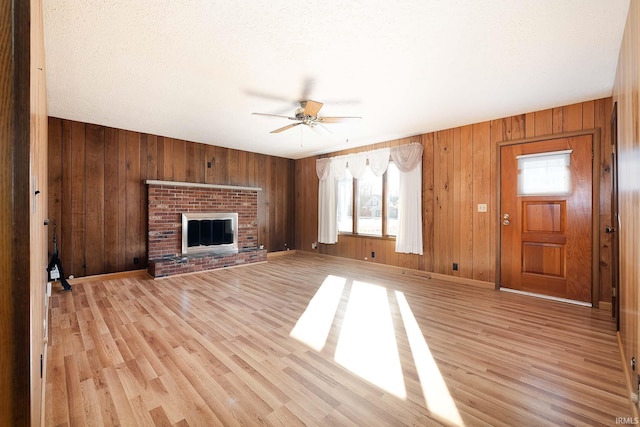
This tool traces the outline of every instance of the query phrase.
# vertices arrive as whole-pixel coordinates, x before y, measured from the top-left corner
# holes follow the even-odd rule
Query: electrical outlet
[[[477,211],[480,212],[487,212],[487,204],[478,204],[477,207]]]
[[[134,257],[133,262],[135,265],[139,264],[139,259],[138,257]]]
[[[318,243],[317,242],[313,242],[311,245],[312,249],[317,249],[318,245]]]
[[[375,258],[375,253],[373,250],[371,253],[371,258]]]
[[[453,271],[458,271],[458,263],[453,263],[453,266],[452,267]]]

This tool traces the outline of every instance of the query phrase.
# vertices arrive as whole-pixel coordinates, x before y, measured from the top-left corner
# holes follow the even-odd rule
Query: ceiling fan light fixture
[[[323,105],[323,103],[311,100],[300,101],[300,107],[296,109],[293,117],[274,114],[260,113],[253,113],[251,114],[265,116],[285,118],[292,120],[298,121],[298,123],[293,124],[271,131],[271,133],[278,133],[301,124],[314,128],[318,124],[323,124],[338,123],[350,119],[359,119],[362,117],[323,117],[318,115],[319,112]]]

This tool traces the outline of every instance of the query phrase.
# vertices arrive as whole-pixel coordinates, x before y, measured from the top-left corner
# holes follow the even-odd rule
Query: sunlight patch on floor
[[[395,294],[407,335],[416,368],[419,378],[427,407],[435,416],[440,417],[450,423],[460,426],[464,426],[463,422],[446,384],[432,355],[425,339],[403,292],[395,291]]]
[[[384,390],[402,399],[406,399],[406,391],[392,318],[386,288],[368,283],[354,281],[351,290],[335,354],[334,360],[347,369]]]
[[[290,336],[307,345],[317,351],[321,351],[324,347],[334,319],[345,285],[346,279],[338,276],[328,275],[314,296],[290,333]]]

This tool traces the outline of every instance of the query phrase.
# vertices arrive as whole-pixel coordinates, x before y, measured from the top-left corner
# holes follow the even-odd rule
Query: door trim
[[[620,261],[619,212],[619,205],[618,188],[619,184],[617,148],[618,146],[618,103],[614,102],[612,110],[612,114],[610,122],[611,128],[611,185],[611,211],[610,226],[615,228],[616,231],[611,235],[611,264],[612,308],[612,315],[616,321],[616,330],[620,331]]]
[[[599,308],[600,290],[600,273],[599,269],[600,247],[600,193],[601,131],[598,127],[580,131],[570,132],[506,141],[498,142],[496,147],[497,171],[497,217],[493,220],[500,222],[502,209],[501,202],[501,182],[500,178],[502,170],[501,148],[505,146],[524,144],[578,136],[591,135],[592,139],[592,250],[592,276],[591,291],[592,307]],[[502,228],[498,224],[496,236],[496,260],[495,289],[499,291],[501,280],[501,254]]]

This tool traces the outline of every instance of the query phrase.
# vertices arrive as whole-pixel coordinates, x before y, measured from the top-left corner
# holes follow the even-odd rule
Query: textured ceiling
[[[127,1],[85,0],[44,0],[45,42],[49,115],[58,117],[284,157],[297,158],[583,101],[610,96],[629,0],[405,0],[401,1],[333,0],[318,1],[146,0]],[[292,115],[302,95],[325,104],[320,113],[326,116],[363,116],[362,120],[325,126],[332,132],[301,126],[273,135],[269,131],[293,123],[285,119],[255,116],[252,112]]]

